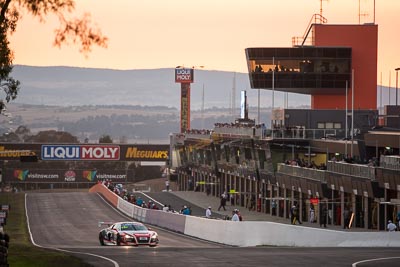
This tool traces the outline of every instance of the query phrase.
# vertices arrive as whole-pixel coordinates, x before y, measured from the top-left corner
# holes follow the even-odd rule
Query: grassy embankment
[[[8,215],[7,223],[4,227],[5,232],[9,234],[10,240],[8,254],[8,262],[10,266],[17,267],[31,267],[44,266],[42,267],[53,266],[63,267],[70,266],[82,266],[87,267],[92,266],[77,258],[64,253],[35,247],[30,241],[29,233],[27,227],[25,212],[25,193],[0,193],[0,204],[10,204],[11,208]]]

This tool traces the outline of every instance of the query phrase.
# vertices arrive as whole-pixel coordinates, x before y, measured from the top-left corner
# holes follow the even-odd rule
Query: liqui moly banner
[[[41,152],[41,159],[44,160],[106,160],[120,160],[120,146],[116,145],[42,145]]]
[[[175,82],[178,83],[192,83],[194,80],[194,69],[178,68],[176,69],[175,70]]]

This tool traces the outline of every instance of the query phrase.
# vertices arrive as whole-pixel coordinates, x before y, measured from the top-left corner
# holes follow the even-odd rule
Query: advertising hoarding
[[[123,144],[119,145],[109,144],[95,144],[91,145],[71,144],[38,144],[20,143],[16,144],[12,143],[0,143],[0,151],[4,151],[0,155],[0,160],[21,161],[21,156],[25,155],[27,150],[31,154],[37,155],[41,161],[85,161],[87,162],[94,161],[164,161],[168,159],[169,149],[169,144]]]
[[[120,170],[104,170],[82,169],[50,169],[18,168],[13,169],[6,169],[5,172],[6,182],[25,182],[44,183],[67,182],[94,182],[106,180],[110,180],[113,182],[125,182],[127,179],[127,175],[126,170],[118,169]]]
[[[180,68],[176,68],[175,71],[175,82],[178,83],[193,83],[194,79],[194,69]]]

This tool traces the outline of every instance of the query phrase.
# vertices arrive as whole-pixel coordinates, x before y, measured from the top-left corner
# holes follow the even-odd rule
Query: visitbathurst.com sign
[[[85,179],[90,182],[100,181],[107,180],[117,180],[121,181],[126,180],[127,176],[125,173],[107,173],[95,170],[84,170],[82,173],[84,179]]]
[[[51,173],[43,173],[31,172],[28,170],[15,169],[13,175],[14,173],[14,178],[16,178],[21,181],[32,180],[58,180],[59,178],[59,174]]]
[[[41,171],[29,169],[7,169],[4,174],[5,181],[10,182],[45,182],[43,183],[52,182],[94,182],[106,180],[110,180],[114,181],[123,182],[127,180],[127,175],[125,170],[117,170],[113,171],[101,170],[79,169],[73,169],[65,170],[61,169],[57,170],[41,170]]]
[[[127,175],[125,174],[98,174],[97,177],[97,179],[126,179],[127,177]]]

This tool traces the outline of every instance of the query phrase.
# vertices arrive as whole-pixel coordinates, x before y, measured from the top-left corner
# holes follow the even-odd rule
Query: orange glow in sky
[[[320,12],[320,0],[191,0],[187,1],[167,0],[138,1],[134,0],[76,0],[77,4],[74,14],[81,16],[85,12],[90,12],[93,19],[109,39],[108,49],[95,47],[87,59],[79,53],[77,45],[64,46],[60,49],[52,46],[54,35],[54,29],[59,25],[56,17],[49,17],[44,24],[26,14],[18,25],[17,31],[10,40],[15,54],[14,64],[41,66],[70,66],[117,69],[139,69],[172,68],[178,65],[192,66],[204,65],[206,70],[215,70],[247,72],[244,49],[248,47],[292,47],[291,37],[303,35],[313,14]],[[400,66],[400,0],[375,0],[375,23],[379,25],[378,58],[378,83],[382,72],[384,85],[388,85],[390,70],[392,79],[391,85],[394,85],[395,73],[394,69]],[[374,0],[322,0],[323,16],[327,18],[329,24],[358,24],[360,19],[361,23],[374,23]]]

